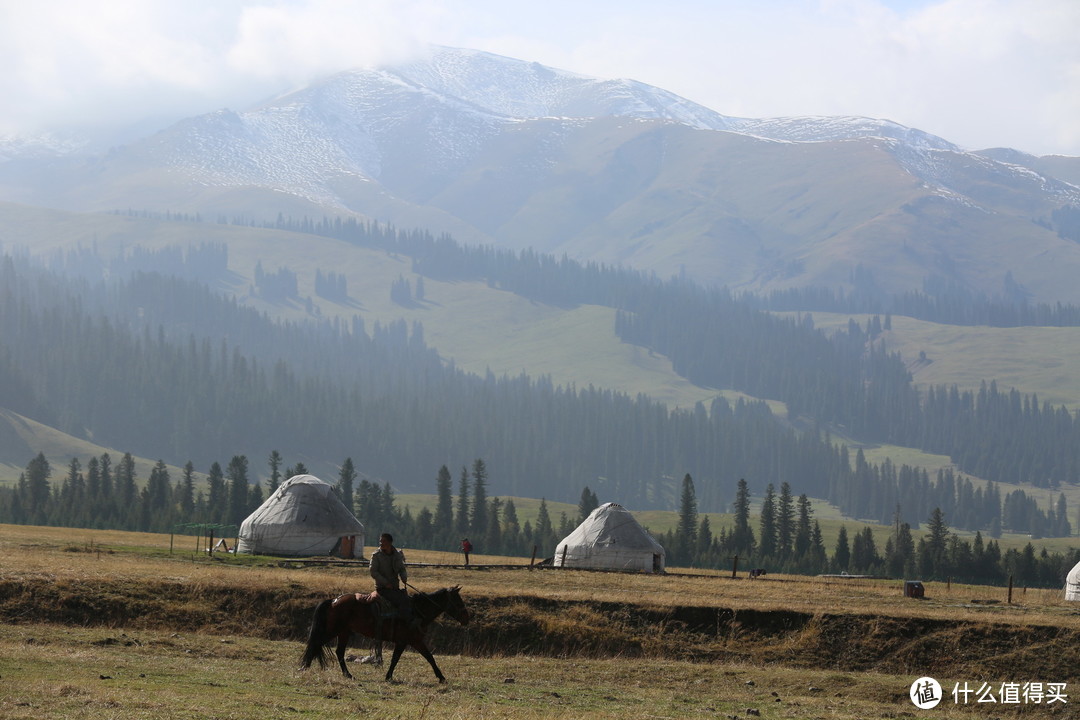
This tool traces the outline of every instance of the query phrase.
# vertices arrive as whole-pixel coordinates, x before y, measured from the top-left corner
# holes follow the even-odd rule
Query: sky
[[[730,117],[852,115],[887,119],[932,133],[968,149],[1011,147],[1031,154],[1080,154],[1080,0],[667,0],[341,0],[0,0],[0,136],[79,126],[115,124],[154,128],[174,119],[226,107],[236,110],[327,74],[354,67],[403,60],[430,43],[483,50],[600,78],[630,78],[666,89]]]

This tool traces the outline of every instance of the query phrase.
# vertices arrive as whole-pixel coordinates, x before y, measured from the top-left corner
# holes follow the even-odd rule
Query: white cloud
[[[662,4],[644,0],[552,0],[529,4],[499,0],[111,0],[103,4],[68,0],[38,0],[33,3],[0,2],[0,97],[0,131],[75,120],[88,122],[204,112],[224,105],[238,109],[267,95],[347,67],[400,58],[427,42],[478,48],[602,77],[630,77],[666,88],[725,114],[758,117],[805,114],[880,116],[931,132],[970,148],[1007,145],[1032,152],[1080,154],[1080,42],[1080,1],[1060,0],[773,0],[767,3],[736,0],[677,0]]]

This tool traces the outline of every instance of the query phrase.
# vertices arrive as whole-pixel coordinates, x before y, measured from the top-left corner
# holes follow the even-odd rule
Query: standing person
[[[379,548],[372,554],[369,566],[370,575],[374,579],[377,592],[397,609],[400,620],[414,627],[418,626],[418,620],[413,617],[411,602],[406,591],[399,584],[399,577],[402,584],[407,582],[407,573],[405,559],[402,551],[394,547],[391,533],[382,533],[379,540]]]
[[[463,538],[461,545],[461,550],[464,555],[464,562],[465,566],[469,566],[469,556],[472,550],[472,545],[468,538]]]

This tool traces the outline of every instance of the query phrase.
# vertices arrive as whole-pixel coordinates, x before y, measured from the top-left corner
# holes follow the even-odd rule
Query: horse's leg
[[[343,633],[338,636],[338,642],[336,652],[338,661],[344,676],[348,679],[353,678],[346,665],[345,656],[346,651],[350,637],[350,633],[347,628]]]
[[[446,683],[446,679],[440,670],[433,655],[421,637],[411,641],[412,646],[428,661],[440,683]]]
[[[402,641],[396,641],[394,651],[385,678],[388,682],[392,680],[394,670],[406,646],[406,643]]]

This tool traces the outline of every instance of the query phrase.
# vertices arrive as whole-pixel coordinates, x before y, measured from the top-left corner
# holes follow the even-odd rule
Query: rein
[[[446,612],[446,608],[441,605],[432,598],[429,594],[419,590],[406,581],[404,584],[409,588],[416,591],[417,595],[413,596],[414,598],[418,597],[426,600],[432,604],[440,612]]]

